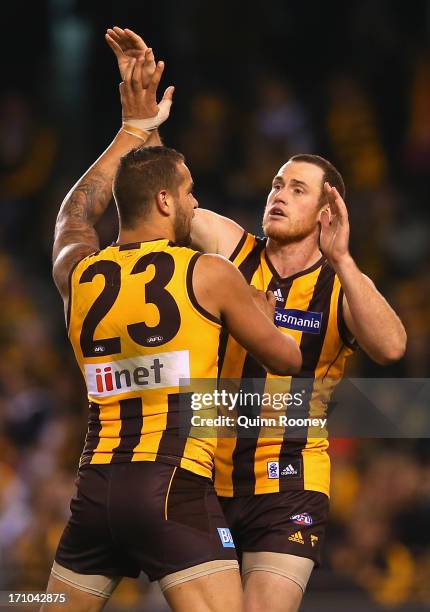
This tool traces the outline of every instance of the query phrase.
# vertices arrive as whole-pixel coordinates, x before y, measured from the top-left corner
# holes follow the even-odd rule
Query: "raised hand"
[[[114,28],[108,29],[105,35],[105,39],[108,44],[116,56],[122,80],[124,79],[128,63],[131,59],[141,60],[145,57],[145,53],[148,49],[148,47],[143,39],[131,30],[127,29],[122,29],[116,26]],[[146,63],[145,68],[142,72],[142,86],[146,89],[156,69],[156,63],[153,53],[150,61]]]
[[[129,59],[125,67],[123,81],[120,85],[120,91],[123,121],[141,119],[147,119],[159,116],[160,120],[155,123],[159,125],[168,117],[173,96],[174,86],[168,86],[161,101],[157,103],[156,95],[159,83],[164,70],[164,62],[159,61],[146,88],[142,88],[142,75],[147,69],[148,64],[152,62],[151,55],[151,50],[147,49],[144,53],[143,58],[137,59]]]
[[[320,249],[333,267],[339,264],[344,257],[349,255],[349,222],[347,209],[345,203],[336,188],[325,182],[323,187],[325,195],[329,204],[329,208],[322,211],[320,218],[321,229],[320,234]]]

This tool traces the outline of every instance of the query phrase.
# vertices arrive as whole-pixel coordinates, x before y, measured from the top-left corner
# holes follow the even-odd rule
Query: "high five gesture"
[[[350,231],[349,224],[348,213],[345,203],[336,188],[325,182],[323,187],[324,193],[329,203],[329,207],[322,210],[320,218],[321,229],[320,234],[320,246],[321,250],[333,267],[345,256],[349,254],[349,237]]]

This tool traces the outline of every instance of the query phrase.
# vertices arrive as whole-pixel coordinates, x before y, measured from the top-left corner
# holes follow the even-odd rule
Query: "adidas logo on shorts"
[[[301,531],[298,531],[294,533],[287,539],[290,541],[304,545],[304,540],[302,536]]]

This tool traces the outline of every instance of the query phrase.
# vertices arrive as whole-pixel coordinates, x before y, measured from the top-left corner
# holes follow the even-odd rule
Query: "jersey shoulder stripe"
[[[253,235],[245,231],[244,234],[229,259],[238,267],[243,263],[246,257],[250,255],[255,248],[258,248],[258,253],[265,247],[266,243],[266,238],[260,238]]]
[[[191,303],[196,310],[206,319],[217,324],[217,325],[221,325],[221,321],[216,317],[201,306],[196,297],[194,292],[193,285],[193,275],[195,266],[198,260],[204,253],[196,252],[191,258],[188,266],[186,280],[187,292]]]
[[[233,262],[236,258],[242,249],[247,238],[248,234],[248,231],[247,233],[245,229],[241,238],[233,251],[229,257],[229,260]]]

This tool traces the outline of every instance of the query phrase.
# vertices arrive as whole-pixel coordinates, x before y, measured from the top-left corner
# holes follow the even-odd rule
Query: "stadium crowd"
[[[338,45],[348,44],[343,57],[336,56],[333,41],[319,57],[316,50],[325,36],[315,14],[306,24],[308,49],[300,46],[304,12],[274,0],[268,4],[261,22],[233,7],[226,22],[227,2],[203,15],[194,1],[161,31],[156,26],[167,12],[146,19],[129,3],[107,15],[78,3],[48,3],[35,20],[47,19],[45,43],[28,60],[35,83],[26,91],[12,76],[0,97],[0,289],[2,300],[0,324],[0,589],[44,590],[56,546],[69,513],[68,507],[86,427],[86,406],[83,382],[67,341],[61,303],[50,278],[50,252],[54,220],[62,198],[95,151],[103,148],[119,125],[115,65],[109,51],[102,46],[104,29],[117,19],[141,32],[165,55],[167,80],[177,86],[176,103],[162,135],[166,143],[185,153],[193,172],[199,205],[225,213],[258,234],[265,199],[275,170],[293,153],[320,153],[335,162],[345,177],[352,232],[352,253],[364,272],[368,273],[400,314],[408,333],[408,353],[397,365],[382,369],[357,352],[346,374],[351,376],[426,378],[430,364],[429,256],[430,136],[430,53],[424,42],[430,35],[429,2],[417,2],[416,14],[406,24],[400,3],[362,2],[340,9],[335,18],[344,26]],[[332,505],[324,568],[313,577],[310,590],[364,591],[376,604],[389,607],[430,604],[430,453],[428,440],[341,439],[332,441]],[[146,601],[146,610],[157,610],[157,597],[144,580],[124,582],[111,604],[112,609],[127,610]],[[104,245],[116,238],[115,210],[112,205],[99,227]],[[82,43],[73,60],[59,52],[61,32],[65,46]],[[51,76],[45,92],[38,91],[35,85],[44,70]],[[289,60],[280,53],[281,36],[288,38]],[[225,29],[222,43],[218,39],[221,23]],[[66,78],[75,78],[77,83],[67,87]],[[240,32],[233,28],[241,20]]]

